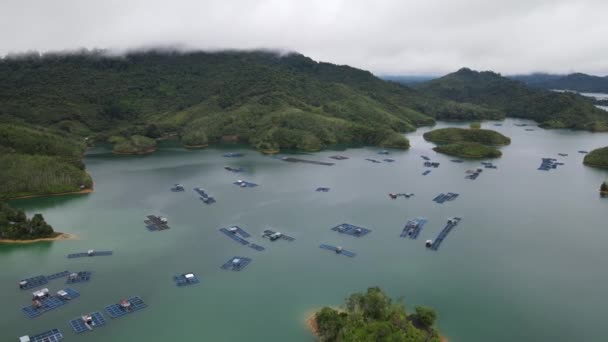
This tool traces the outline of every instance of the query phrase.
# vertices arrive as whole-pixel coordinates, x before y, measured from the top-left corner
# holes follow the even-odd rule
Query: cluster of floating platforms
[[[345,160],[350,158],[343,156],[339,155],[336,155],[328,157],[335,160]]]
[[[230,153],[227,153],[223,154],[223,157],[242,157],[243,155],[243,153],[239,153],[234,152]]]
[[[88,316],[86,322],[84,316],[73,319],[69,321],[70,326],[71,326],[75,333],[79,334],[88,331],[92,331],[96,327],[100,327],[105,325],[106,321],[103,315],[99,312],[93,312],[88,315],[84,315]]]
[[[427,160],[427,161],[424,162],[424,166],[427,167],[429,167],[438,168],[440,164],[439,162],[432,162]]]
[[[171,188],[170,190],[173,192],[181,192],[185,191],[185,189],[183,185],[181,184],[174,184]]]
[[[121,302],[109,305],[105,307],[105,310],[111,318],[118,318],[137,311],[146,308],[147,304],[138,296],[134,296],[126,300],[122,300]]]
[[[53,329],[39,334],[28,336],[28,335],[20,337],[20,342],[57,342],[63,340],[63,334],[57,329]]]
[[[306,163],[318,165],[331,166],[336,164],[329,162],[316,161],[304,159],[297,158],[291,157],[282,157],[281,160],[288,162],[293,162]]]
[[[321,244],[320,247],[322,249],[333,251],[337,254],[340,254],[348,257],[352,257],[356,256],[356,253],[346,250],[339,246],[334,246],[325,244]]]
[[[252,259],[251,258],[236,256],[231,258],[219,268],[225,270],[240,271],[244,269],[245,267],[251,263]]]
[[[390,193],[388,194],[391,199],[397,199],[398,197],[409,198],[415,195],[412,193]]]
[[[454,227],[461,221],[461,217],[456,217],[448,220],[446,225],[434,241],[428,240],[426,241],[425,245],[430,249],[436,251],[438,250],[441,244],[445,238]]]
[[[557,166],[564,165],[564,163],[557,162],[557,160],[553,158],[542,158],[542,160],[541,164],[537,170],[548,171],[552,169],[557,169]]]
[[[224,169],[228,171],[235,172],[233,173],[238,173],[244,171],[244,169],[240,167],[235,167],[225,166]]]
[[[67,288],[62,290],[58,291],[56,295],[51,295],[48,293],[48,289],[43,289],[33,293],[32,305],[28,306],[22,308],[22,312],[29,318],[34,318],[39,316],[46,312],[56,309],[68,303],[73,299],[77,298],[81,295],[75,289]]]
[[[91,275],[92,273],[89,271],[82,271],[78,272],[69,274],[66,283],[69,284],[77,283],[86,282],[90,281]]]
[[[328,187],[319,187],[314,191],[321,192],[329,192],[330,190],[330,188]]]
[[[431,170],[427,170],[423,172],[422,175],[425,176],[431,173]]]
[[[192,273],[187,273],[183,274],[177,275],[173,277],[176,286],[180,287],[192,285],[197,284],[200,282],[198,278]]]
[[[357,237],[361,237],[371,233],[371,230],[366,228],[360,227],[346,223],[344,223],[339,225],[332,228],[330,229],[339,233],[345,234]]]
[[[282,239],[288,241],[292,241],[296,240],[292,237],[285,235],[282,233],[271,230],[264,230],[262,236],[264,237],[268,237],[271,241],[275,241],[279,239]]]
[[[245,230],[238,226],[234,226],[229,228],[222,228],[218,230],[223,233],[230,238],[235,241],[245,246],[247,246],[257,251],[262,251],[266,249],[264,247],[250,242],[244,239],[251,237],[251,235],[245,231]]]
[[[460,194],[448,192],[450,193],[442,193],[434,198],[433,201],[434,201],[439,204],[441,204],[448,201],[452,201],[456,199],[459,195]]]
[[[42,286],[47,284],[51,280],[52,280],[68,276],[70,273],[68,270],[60,272],[47,276],[41,275],[21,280],[19,283],[19,288],[22,290],[27,290]]]
[[[233,182],[233,184],[243,188],[249,188],[256,187],[259,185],[254,183],[241,180],[237,180],[236,182]]]
[[[491,162],[483,162],[480,164],[484,166],[484,168],[489,169],[497,169],[497,166],[495,165]]]
[[[411,220],[407,221],[407,222],[399,236],[403,238],[408,237],[411,239],[416,239],[426,223],[428,222],[428,220],[424,218],[418,218]]]
[[[366,158],[365,160],[369,161],[373,163],[381,163],[380,161],[376,160],[377,159]]]
[[[161,216],[149,215],[148,214],[147,218],[148,219],[143,222],[146,224],[146,228],[151,231],[160,231],[169,229],[171,228],[167,225],[168,221],[167,219]]]
[[[68,254],[67,257],[68,258],[72,259],[73,258],[90,257],[99,256],[109,256],[113,254],[113,252],[111,251],[100,251],[90,250],[86,252]]]
[[[197,187],[198,188],[194,188],[194,191],[198,193],[200,195],[200,199],[206,204],[211,204],[216,203],[216,200],[214,198],[204,191],[204,189]]]
[[[467,170],[466,173],[465,179],[476,180],[479,176],[483,171],[484,170],[479,168],[475,170]]]

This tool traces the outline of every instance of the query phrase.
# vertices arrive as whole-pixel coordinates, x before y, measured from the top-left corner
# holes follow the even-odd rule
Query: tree
[[[603,192],[608,192],[608,182],[603,182],[600,188],[600,191]]]
[[[416,306],[415,309],[416,315],[415,313],[415,318],[422,324],[426,327],[432,327],[436,319],[436,312],[432,309],[427,307],[421,306]]]
[[[335,340],[343,327],[344,321],[345,316],[343,316],[337,311],[333,309],[328,307],[324,307],[315,315],[315,319],[322,339],[327,341],[331,341]]]

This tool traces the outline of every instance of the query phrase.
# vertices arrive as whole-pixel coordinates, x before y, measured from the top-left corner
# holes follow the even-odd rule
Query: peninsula
[[[23,210],[13,208],[6,203],[0,202],[0,243],[29,243],[43,241],[63,240],[72,238],[72,236],[54,231],[52,227],[46,222],[41,214],[36,214],[29,220]]]

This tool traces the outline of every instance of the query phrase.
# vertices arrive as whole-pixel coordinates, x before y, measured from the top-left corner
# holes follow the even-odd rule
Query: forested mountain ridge
[[[608,93],[608,76],[598,76],[581,73],[572,73],[574,74],[562,75],[542,75],[545,77],[541,77],[538,75],[522,75],[510,77],[514,79],[519,80],[531,86],[552,90],[550,89],[568,90],[586,93]]]
[[[456,72],[420,85],[416,88],[425,94],[464,103],[471,103],[499,110],[507,116],[512,117],[531,119],[539,122],[540,126],[546,128],[565,128],[594,131],[608,131],[608,113],[594,106],[591,100],[577,94],[552,92],[547,90],[531,88],[520,82],[503,77],[493,72],[479,72],[464,68]]]

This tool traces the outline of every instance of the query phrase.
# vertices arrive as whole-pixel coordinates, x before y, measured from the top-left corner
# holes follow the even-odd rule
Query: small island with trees
[[[596,149],[585,155],[583,162],[585,165],[593,167],[600,168],[608,169],[608,146],[606,147]]]
[[[602,197],[608,197],[608,181],[604,181],[601,185],[599,190]]]
[[[498,132],[491,130],[481,129],[479,123],[472,123],[470,129],[458,128],[444,128],[426,132],[423,136],[425,140],[433,142],[438,145],[433,150],[440,153],[465,158],[497,158],[503,154],[496,147],[510,144],[511,140],[507,137]]]
[[[415,307],[415,313],[407,314],[404,304],[400,301],[395,302],[377,287],[370,287],[363,293],[354,293],[347,298],[343,308],[339,309],[324,307],[309,318],[308,323],[317,338],[322,341],[392,341],[415,342],[438,342],[442,340],[434,326],[436,318],[435,310],[421,306]]]
[[[22,209],[13,208],[6,203],[0,201],[0,243],[23,243],[43,241],[62,240],[70,238],[70,236],[66,234],[55,232],[51,226],[46,222],[41,214],[36,214],[29,220]]]

